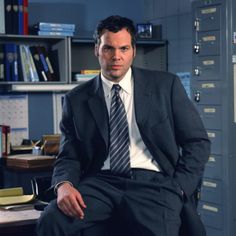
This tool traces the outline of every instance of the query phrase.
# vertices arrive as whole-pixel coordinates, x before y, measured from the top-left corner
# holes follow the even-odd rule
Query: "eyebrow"
[[[109,44],[104,44],[103,47],[108,47],[115,48],[115,47]],[[131,45],[123,45],[117,48],[131,47],[133,46]]]

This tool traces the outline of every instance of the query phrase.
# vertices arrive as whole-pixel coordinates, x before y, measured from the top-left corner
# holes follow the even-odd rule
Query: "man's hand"
[[[87,207],[86,206],[81,195],[79,191],[77,190],[72,186],[68,183],[64,183],[60,185],[57,190],[57,204],[60,210],[65,214],[72,217],[77,217],[81,219],[85,218],[84,217],[84,213],[83,209]]]

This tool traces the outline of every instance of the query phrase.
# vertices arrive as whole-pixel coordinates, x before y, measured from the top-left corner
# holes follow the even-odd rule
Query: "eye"
[[[110,46],[104,46],[103,49],[104,52],[108,52],[112,50],[112,47]]]
[[[122,51],[120,52],[127,52],[129,49],[129,47],[127,46],[123,47],[122,46],[120,50]]]

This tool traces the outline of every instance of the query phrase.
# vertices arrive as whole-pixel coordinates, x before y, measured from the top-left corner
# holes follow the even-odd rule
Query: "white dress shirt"
[[[127,116],[128,124],[129,128],[130,146],[130,160],[131,168],[139,168],[152,170],[156,171],[160,171],[160,168],[157,162],[155,161],[142,140],[136,121],[135,115],[134,98],[134,84],[132,75],[131,68],[130,68],[123,79],[118,83],[121,87],[120,96],[124,104]],[[112,95],[113,95],[111,90],[114,83],[108,80],[102,75],[101,76],[103,89],[104,91],[105,99],[109,116],[110,114],[110,107]],[[110,156],[106,159],[102,168],[104,170],[110,169],[110,157]]]

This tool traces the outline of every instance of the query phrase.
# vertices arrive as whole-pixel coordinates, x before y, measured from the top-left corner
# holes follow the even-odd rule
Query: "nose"
[[[112,57],[113,60],[120,60],[121,56],[120,51],[118,49],[114,49]]]

